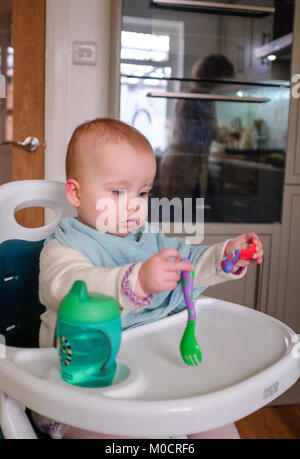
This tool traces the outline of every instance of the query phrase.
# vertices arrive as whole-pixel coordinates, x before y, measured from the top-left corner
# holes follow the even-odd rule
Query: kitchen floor
[[[265,407],[235,423],[240,435],[242,439],[300,439],[300,405],[289,405],[285,406],[277,406]]]

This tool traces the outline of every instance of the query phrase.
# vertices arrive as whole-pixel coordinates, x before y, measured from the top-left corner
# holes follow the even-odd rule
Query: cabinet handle
[[[243,13],[274,14],[276,9],[272,7],[250,5],[242,4],[224,3],[204,1],[190,0],[152,0],[152,5],[161,7],[166,6],[171,6],[183,8],[209,9],[214,10],[227,11],[231,11],[239,13]]]
[[[244,71],[244,46],[240,46],[240,44],[237,48],[237,70],[239,73],[243,73]]]
[[[248,97],[230,96],[215,94],[200,93],[178,92],[171,92],[155,91],[147,93],[147,97],[159,98],[182,99],[207,100],[217,101],[232,102],[237,102],[260,103],[265,103],[271,100],[268,98]]]

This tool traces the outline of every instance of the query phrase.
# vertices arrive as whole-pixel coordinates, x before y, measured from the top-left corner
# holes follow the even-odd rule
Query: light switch
[[[78,65],[96,65],[96,55],[97,47],[96,42],[89,42],[73,41],[73,64]]]

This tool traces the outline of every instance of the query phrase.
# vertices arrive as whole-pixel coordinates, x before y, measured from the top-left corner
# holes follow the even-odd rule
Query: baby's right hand
[[[135,292],[140,297],[146,297],[152,294],[175,289],[180,278],[180,273],[177,271],[192,271],[195,266],[191,263],[179,261],[181,258],[179,252],[175,249],[167,248],[163,249],[143,263],[140,269],[136,285]],[[175,260],[169,260],[167,259],[174,256]]]

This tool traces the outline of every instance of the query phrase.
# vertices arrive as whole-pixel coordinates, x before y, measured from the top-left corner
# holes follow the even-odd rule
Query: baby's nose
[[[131,197],[129,195],[127,202],[127,209],[128,211],[133,213],[135,211],[140,207],[140,201],[135,196]]]
[[[133,218],[137,218],[139,216],[141,220],[145,219],[148,213],[148,205],[146,200],[142,198],[133,198],[129,203],[127,211],[128,219],[130,219],[133,215]]]
[[[127,207],[128,213],[133,213],[139,209],[140,205],[139,203],[133,202],[131,203],[129,202]]]

